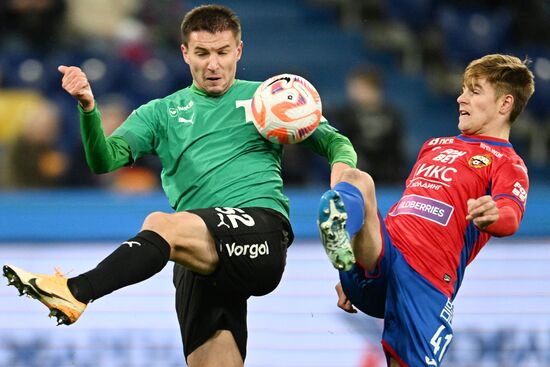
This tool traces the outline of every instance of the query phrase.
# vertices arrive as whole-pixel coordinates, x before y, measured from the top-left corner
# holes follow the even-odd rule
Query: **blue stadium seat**
[[[42,91],[46,91],[50,84],[50,78],[43,60],[43,55],[30,52],[14,52],[16,53],[4,52],[0,57],[0,63],[2,71],[3,86],[7,88],[30,89]]]
[[[390,19],[398,21],[408,25],[411,30],[417,32],[421,31],[425,28],[433,23],[433,19],[436,9],[436,0],[389,0],[384,2],[386,14]]]
[[[491,9],[481,8],[458,8],[451,6],[443,6],[438,10],[437,22],[444,35],[445,41],[445,53],[449,61],[453,62],[459,65],[464,65],[474,59],[489,53],[503,52],[505,47],[509,42],[509,34],[512,18],[508,11],[504,8]]]
[[[528,104],[527,109],[529,111],[542,121],[550,121],[550,51],[540,48],[523,49],[514,53],[521,58],[527,56],[532,61],[531,68],[535,76],[535,92]]]
[[[180,53],[176,51],[174,52],[158,52],[140,64],[133,64],[122,72],[125,73],[125,83],[122,87],[123,92],[132,100],[135,105],[140,105],[153,99],[163,97],[191,84],[191,77]]]

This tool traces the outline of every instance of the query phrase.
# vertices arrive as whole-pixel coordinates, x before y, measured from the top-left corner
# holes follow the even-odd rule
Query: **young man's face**
[[[483,78],[475,80],[471,89],[467,86],[463,86],[463,92],[457,99],[459,106],[459,120],[458,127],[461,132],[466,134],[491,135],[502,127],[502,122],[507,118],[501,112],[502,100],[504,96],[497,98],[494,86]]]
[[[212,33],[205,31],[194,31],[189,36],[188,46],[181,45],[181,48],[185,62],[189,65],[190,69],[195,85],[206,92],[211,95],[222,95],[228,90],[235,80],[237,62],[240,60],[243,45],[241,40],[237,41],[230,30],[220,32]]]

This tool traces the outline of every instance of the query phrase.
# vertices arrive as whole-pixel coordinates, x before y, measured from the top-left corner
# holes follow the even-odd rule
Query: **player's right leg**
[[[447,295],[442,292],[417,272],[408,264],[400,250],[391,244],[385,245],[384,259],[388,259],[391,264],[391,269],[387,274],[387,282],[385,302],[384,327],[382,338],[382,345],[387,356],[395,361],[391,366],[439,366],[444,357],[453,338],[452,321],[454,310],[454,305]]]
[[[380,228],[380,220],[375,193],[375,186],[371,176],[357,169],[349,169],[344,172],[339,182],[333,189],[328,191],[322,196],[319,209],[318,224],[322,242],[326,252],[334,267],[340,270],[348,271],[356,261],[360,263],[362,267],[369,271],[374,271],[382,248],[382,240]]]

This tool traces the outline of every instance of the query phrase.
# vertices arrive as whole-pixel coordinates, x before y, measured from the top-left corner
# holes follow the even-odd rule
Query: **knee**
[[[148,230],[153,231],[161,235],[165,234],[170,227],[169,222],[170,224],[170,214],[165,213],[161,212],[151,212],[145,219],[142,226],[142,230]]]
[[[348,182],[348,183],[352,184],[358,188],[363,194],[364,197],[368,193],[374,193],[375,184],[373,178],[367,173],[358,169],[352,168],[354,169],[349,169],[343,172],[342,176],[340,181]]]

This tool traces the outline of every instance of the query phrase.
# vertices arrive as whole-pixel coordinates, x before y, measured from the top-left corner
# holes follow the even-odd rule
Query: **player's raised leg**
[[[4,265],[3,270],[3,274],[8,280],[8,285],[12,285],[18,289],[21,295],[26,295],[38,300],[50,309],[50,317],[53,316],[57,318],[58,324],[64,324],[68,325],[74,323],[80,316],[86,307],[86,303],[78,301],[72,294],[67,286],[67,278],[62,275],[57,268],[54,276],[48,275],[36,274],[28,272],[12,265]]]
[[[356,261],[351,248],[351,240],[346,227],[348,216],[345,205],[338,191],[334,190],[329,190],[323,194],[320,201],[317,224],[318,223],[321,241],[325,249],[326,253],[334,267],[339,270],[348,271]]]
[[[147,279],[162,270],[169,260],[173,260],[200,274],[209,274],[215,269],[218,260],[213,241],[203,221],[196,215],[185,212],[169,214],[156,212],[149,215],[145,220],[141,231],[134,237],[123,243],[93,269],[70,279],[66,278],[57,271],[55,275],[35,274],[12,265],[4,265],[3,275],[8,279],[8,284],[16,287],[20,292],[38,300],[50,310],[50,315],[57,318],[58,324],[71,324],[77,321],[89,302],[102,297],[114,291]]]
[[[322,242],[326,252],[334,267],[339,270],[348,271],[357,260],[366,270],[374,270],[382,247],[382,239],[380,233],[380,220],[378,214],[374,183],[370,175],[356,169],[350,169],[343,172],[340,182],[335,185],[334,189],[324,193],[320,201],[318,224]]]

